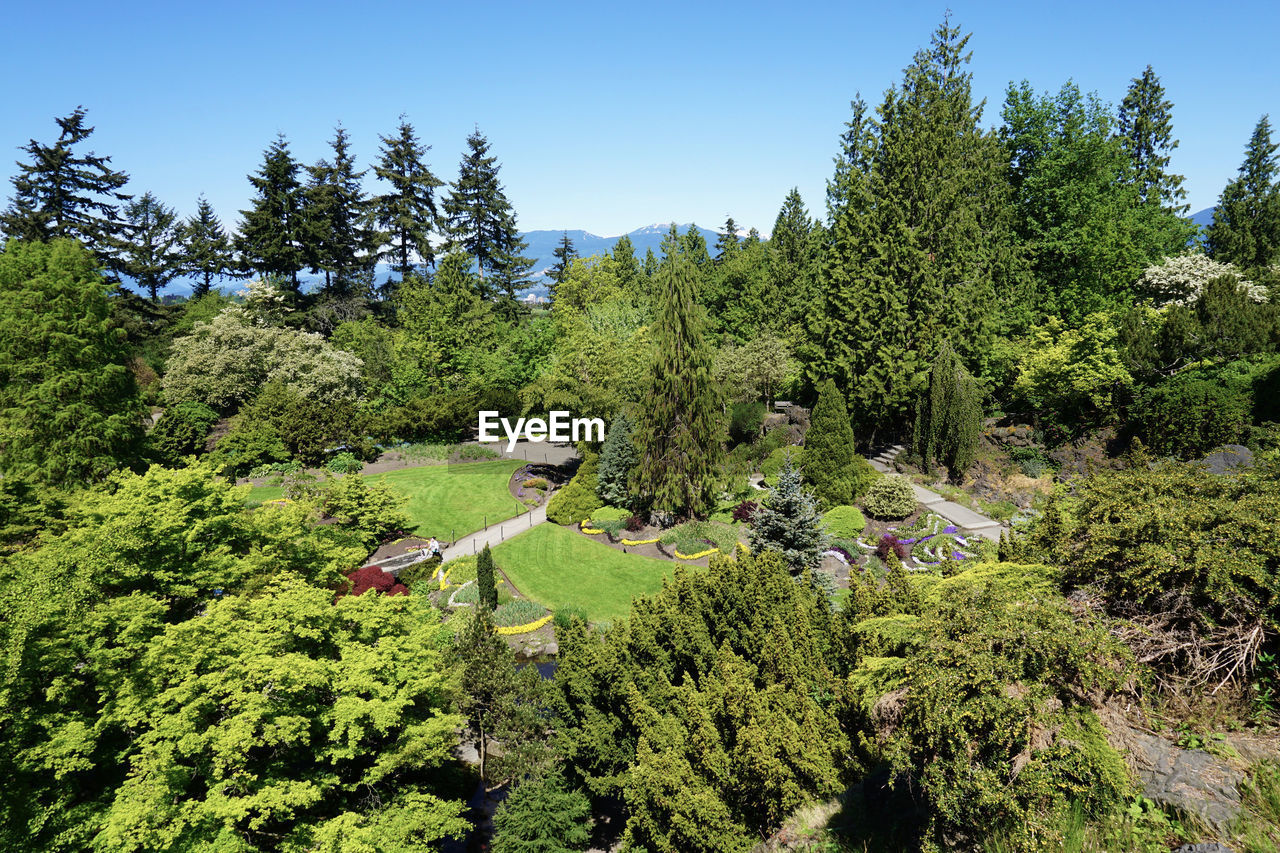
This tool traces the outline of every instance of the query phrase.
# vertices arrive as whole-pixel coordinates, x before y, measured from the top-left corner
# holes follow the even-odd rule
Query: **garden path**
[[[509,538],[547,521],[546,503],[530,511],[500,523],[492,524],[486,529],[461,537],[443,551],[443,559],[447,561],[457,557],[479,553],[486,544],[492,548]]]
[[[1004,528],[1002,524],[955,502],[947,500],[941,495],[917,484],[912,483],[912,488],[919,503],[927,510],[943,517],[965,531],[994,541],[998,541]],[[893,445],[875,452],[868,460],[874,469],[882,473],[891,473],[893,460],[906,449],[900,445]]]

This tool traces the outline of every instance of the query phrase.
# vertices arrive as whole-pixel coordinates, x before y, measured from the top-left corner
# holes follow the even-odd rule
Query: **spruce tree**
[[[798,189],[794,187],[788,194],[776,218],[769,241],[768,276],[772,300],[768,307],[774,319],[773,327],[780,330],[801,326],[808,315],[817,309],[817,293],[815,288],[816,262],[819,255],[821,230],[817,222],[810,218]]]
[[[569,789],[560,771],[552,771],[539,777],[524,781],[517,785],[494,813],[493,853],[570,853],[587,849],[590,841],[591,805],[589,797],[583,792]]]
[[[622,235],[615,244],[612,250],[611,255],[615,263],[620,282],[631,296],[638,296],[646,290],[641,287],[642,270],[639,262],[635,255],[634,245],[627,235]]]
[[[738,226],[731,215],[726,218],[723,230],[719,235],[715,244],[715,248],[717,252],[716,259],[717,263],[723,263],[729,261],[740,248],[741,242],[737,232]]]
[[[134,279],[136,285],[146,293],[152,302],[157,301],[159,292],[182,272],[181,245],[181,228],[174,210],[160,202],[152,193],[148,192],[124,205],[124,216],[126,233],[120,244],[117,266],[122,273]]]
[[[181,226],[180,243],[180,257],[183,274],[197,277],[197,283],[193,290],[193,298],[198,298],[210,292],[213,280],[230,275],[234,260],[229,239],[211,204],[202,195],[198,201],[197,212]]]
[[[932,471],[935,463],[940,462],[947,467],[952,481],[959,483],[976,456],[981,430],[982,408],[982,393],[976,381],[964,367],[949,343],[943,343],[933,361],[930,370],[927,388],[923,391],[917,404],[914,432],[914,448],[928,471]]]
[[[1172,102],[1165,98],[1165,89],[1148,64],[1141,76],[1133,79],[1119,110],[1119,133],[1132,161],[1134,179],[1138,187],[1140,203],[1161,207],[1175,215],[1184,215],[1189,208],[1184,202],[1183,176],[1167,172],[1172,151],[1178,147],[1178,140],[1172,138]]]
[[[0,228],[8,238],[45,242],[59,238],[76,239],[87,247],[105,264],[113,257],[123,230],[118,205],[132,197],[120,191],[128,181],[128,175],[110,168],[111,158],[90,152],[82,153],[77,148],[94,133],[94,128],[85,125],[86,109],[78,106],[71,115],[56,120],[60,130],[58,139],[53,145],[45,145],[33,139],[21,149],[29,155],[30,162],[17,162],[19,172],[11,179],[14,189],[9,208],[0,217]]]
[[[703,309],[694,301],[695,275],[692,266],[674,242],[668,241],[668,253],[660,269],[656,284],[660,301],[653,332],[655,360],[651,372],[650,383],[637,417],[636,440],[641,460],[633,475],[632,490],[662,515],[694,517],[703,515],[712,505],[714,479],[722,448],[715,412],[719,409],[711,367],[714,354],[704,336],[705,320]]]
[[[821,386],[818,401],[811,414],[811,425],[805,436],[804,463],[804,477],[812,487],[820,506],[824,509],[848,504],[853,500],[855,484],[854,456],[856,451],[853,431],[844,399],[832,381],[828,379]]]
[[[1229,182],[1222,192],[1206,235],[1206,250],[1215,261],[1233,263],[1247,270],[1260,269],[1280,261],[1280,190],[1277,185],[1277,143],[1272,142],[1269,116],[1263,115],[1256,125],[1246,150],[1246,155],[1236,178]]]
[[[313,274],[323,272],[325,279],[324,291],[339,297],[353,296],[358,281],[365,278],[376,262],[381,235],[370,225],[370,206],[362,187],[363,171],[356,171],[348,134],[340,125],[331,143],[333,160],[323,159],[307,169],[309,180],[302,192],[304,234],[303,239],[304,259]]]
[[[264,153],[264,161],[258,172],[248,178],[256,193],[249,210],[241,210],[242,221],[234,240],[235,247],[245,268],[265,276],[272,275],[288,279],[294,292],[298,290],[298,272],[303,268],[304,258],[302,242],[304,234],[301,186],[298,175],[300,166],[290,152],[287,140],[281,133]]]
[[[528,245],[519,235],[515,214],[499,181],[500,168],[495,157],[488,155],[489,141],[477,130],[467,137],[468,150],[460,163],[458,179],[451,185],[449,194],[444,203],[450,246],[464,250],[474,257],[478,265],[482,297],[498,302],[503,314],[514,315],[516,295],[533,284],[526,278],[533,262],[521,254]]]
[[[497,609],[497,598],[495,568],[490,547],[487,543],[478,556],[477,563],[477,576],[476,580],[479,596],[479,604],[491,611]]]
[[[430,235],[441,226],[434,191],[445,184],[431,172],[424,158],[431,147],[421,145],[411,124],[402,119],[394,137],[379,136],[382,145],[380,158],[373,168],[377,178],[390,184],[390,191],[370,199],[375,222],[387,235],[390,241],[382,254],[393,259],[392,268],[403,279],[416,270],[415,255],[428,269],[434,265],[435,257]]]
[[[611,425],[602,447],[598,464],[597,493],[602,501],[612,506],[629,506],[628,484],[630,475],[639,458],[633,439],[634,426],[625,411],[618,414]]]
[[[563,282],[577,254],[573,243],[566,232],[562,232],[562,239],[560,243],[553,251],[553,255],[556,260],[550,270],[551,283],[549,289],[553,300],[558,287]]]
[[[802,487],[800,473],[788,458],[779,475],[778,484],[758,506],[751,522],[750,543],[753,552],[778,551],[794,573],[814,568],[828,544],[829,540],[821,525],[822,516],[817,509],[817,500],[811,492]]]

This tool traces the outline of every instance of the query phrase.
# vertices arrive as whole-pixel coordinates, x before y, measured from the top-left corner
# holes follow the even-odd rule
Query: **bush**
[[[582,607],[574,605],[565,605],[555,610],[553,617],[553,623],[557,631],[566,631],[570,629],[572,623],[576,620],[586,625],[588,621],[587,613]]]
[[[323,485],[320,489],[323,510],[342,524],[358,531],[365,543],[371,545],[380,541],[393,532],[408,527],[409,521],[402,508],[409,498],[382,483],[372,483],[358,475],[347,475]]]
[[[241,477],[260,466],[290,461],[290,453],[279,436],[270,426],[249,423],[243,419],[238,419],[232,429],[216,443],[213,455],[215,462],[224,476]]]
[[[547,505],[547,518],[557,524],[576,524],[587,518],[603,505],[597,494],[597,454],[587,451],[577,473],[566,485],[553,494]]]
[[[193,402],[182,402],[166,410],[152,431],[148,434],[147,442],[151,457],[168,467],[176,464],[184,457],[204,452],[206,437],[218,418],[216,411],[201,403]]]
[[[480,445],[464,444],[458,447],[457,456],[458,461],[476,461],[489,460],[501,458],[501,454],[492,448]]]
[[[372,589],[380,593],[388,593],[396,583],[396,579],[391,575],[378,566],[366,566],[349,573],[347,577],[350,583],[349,594],[358,596]]]
[[[787,446],[774,449],[761,465],[761,472],[764,476],[765,484],[774,488],[778,483],[778,476],[788,459],[797,467],[801,467],[803,455],[802,447]]]
[[[642,530],[646,525],[645,519],[639,515],[631,515],[626,522],[626,530],[633,533]]]
[[[399,582],[405,585],[409,590],[413,590],[419,582],[426,584],[427,589],[432,589],[432,579],[437,569],[441,564],[441,556],[437,555],[410,565],[402,569],[397,577]]]
[[[545,491],[549,488],[549,484],[546,479],[539,477],[532,477],[523,481],[521,485],[526,488],[535,489],[539,491]]]
[[[893,564],[891,556],[899,563],[906,559],[908,552],[908,546],[892,534],[884,534],[877,544],[876,555],[884,562],[889,565]]]
[[[536,621],[547,615],[546,609],[540,605],[524,599],[516,599],[497,608],[493,615],[493,624],[498,627],[512,627],[528,624]]]
[[[1198,377],[1173,378],[1140,394],[1133,408],[1134,427],[1149,449],[1159,455],[1170,455],[1185,459],[1201,457],[1221,445],[1236,442],[1249,424],[1251,402],[1245,394],[1231,386]]]
[[[915,512],[917,505],[915,495],[910,483],[902,477],[893,476],[881,478],[872,485],[863,500],[863,507],[869,515],[875,518],[892,520],[905,518]]]
[[[732,512],[732,517],[735,522],[739,522],[750,523],[754,516],[759,505],[758,501],[750,500],[745,500],[735,506]]]
[[[462,440],[468,428],[474,425],[477,408],[473,397],[460,393],[449,393],[411,399],[403,405],[384,410],[370,421],[369,430],[374,437],[383,442],[404,441],[452,445]]]
[[[589,517],[594,521],[606,522],[623,521],[630,517],[630,512],[624,509],[610,506],[604,506],[593,511]]]
[[[759,435],[766,413],[766,405],[762,402],[735,403],[732,407],[730,413],[729,434],[731,439],[736,443],[746,443],[755,440]]]
[[[855,506],[835,506],[823,514],[823,525],[832,537],[838,539],[856,539],[863,531],[866,525],[865,517]]]
[[[343,451],[332,457],[326,465],[326,469],[332,472],[343,474],[357,474],[363,470],[363,463],[358,459],[349,451]]]

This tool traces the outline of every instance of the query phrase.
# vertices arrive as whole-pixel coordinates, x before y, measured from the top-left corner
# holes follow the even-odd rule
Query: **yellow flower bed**
[[[593,535],[605,533],[605,531],[601,529],[597,529],[588,527],[590,519],[584,519],[580,524],[580,529],[584,534]]]
[[[643,540],[634,540],[625,538],[621,540],[621,544],[628,546],[633,546],[651,544],[659,543],[660,538],[656,538]]]
[[[674,550],[674,554],[677,558],[685,560],[693,560],[713,554],[718,553],[719,549],[714,547],[692,555],[687,555],[683,554],[677,549]]]
[[[440,581],[439,579],[440,586],[440,590],[446,589],[448,585],[448,575],[452,572],[451,568],[450,570],[444,571],[440,576]]]
[[[534,622],[523,625],[506,627],[497,627],[495,630],[498,635],[516,635],[530,632],[542,627],[552,620],[552,614],[548,615]]]

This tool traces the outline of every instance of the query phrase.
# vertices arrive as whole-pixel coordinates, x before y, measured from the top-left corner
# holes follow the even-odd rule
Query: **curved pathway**
[[[918,502],[929,511],[940,515],[966,532],[992,540],[997,542],[1006,526],[955,502],[947,500],[942,495],[912,482],[912,488]],[[896,458],[905,448],[900,445],[893,445],[881,450],[869,459],[871,466],[880,473],[892,474],[892,464]]]

